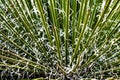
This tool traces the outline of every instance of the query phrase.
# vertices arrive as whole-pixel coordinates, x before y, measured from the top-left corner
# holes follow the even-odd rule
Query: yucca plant
[[[1,79],[5,80],[9,78],[12,80],[21,79],[28,78],[26,79],[39,78],[37,80],[44,79],[73,80],[78,80],[86,78],[89,79],[91,78],[102,79],[109,77],[116,78],[120,78],[120,0],[0,0],[0,71]]]

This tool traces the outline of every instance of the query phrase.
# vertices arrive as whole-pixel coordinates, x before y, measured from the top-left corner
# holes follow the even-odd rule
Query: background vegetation
[[[78,80],[84,78],[90,78],[103,79],[109,77],[120,78],[120,0],[0,0],[0,77],[4,80],[10,78],[12,80],[27,78],[27,79],[41,77],[47,79],[56,79],[61,80],[65,79],[65,80],[69,79]]]

